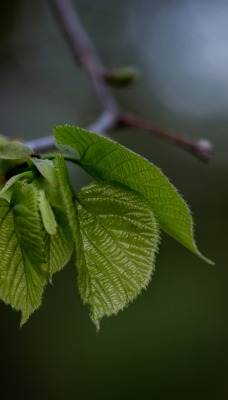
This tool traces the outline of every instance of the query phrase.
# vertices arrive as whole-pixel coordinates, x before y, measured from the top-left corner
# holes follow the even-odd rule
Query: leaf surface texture
[[[56,126],[54,133],[57,143],[70,146],[80,157],[79,162],[84,169],[96,179],[107,182],[114,181],[123,184],[139,193],[148,200],[159,224],[161,228],[189,249],[206,261],[210,263],[199,251],[194,240],[193,223],[192,217],[189,209],[186,203],[160,169],[146,159],[111,140],[101,136],[73,126]]]
[[[118,184],[105,184],[96,182],[80,190],[77,197],[77,203],[80,231],[77,242],[78,246],[77,252],[78,256],[77,264],[79,271],[79,289],[84,302],[90,306],[92,319],[98,328],[100,319],[105,315],[109,316],[115,314],[135,298],[148,283],[152,275],[159,238],[159,232],[157,224],[149,205],[142,197]]]

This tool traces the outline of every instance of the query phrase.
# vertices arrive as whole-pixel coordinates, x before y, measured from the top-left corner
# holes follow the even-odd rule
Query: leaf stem
[[[183,149],[187,150],[200,160],[200,161],[207,162],[209,161],[212,155],[213,150],[213,146],[211,142],[205,139],[199,139],[193,140],[188,137],[184,135],[181,135],[173,131],[164,128],[160,126],[136,116],[128,114],[124,114],[121,118],[120,124],[127,127],[132,127],[140,129],[156,135],[174,144]]]

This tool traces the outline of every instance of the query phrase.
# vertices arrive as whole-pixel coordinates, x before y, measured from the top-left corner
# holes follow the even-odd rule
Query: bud
[[[208,162],[211,158],[213,151],[213,146],[211,142],[205,139],[198,139],[194,144],[193,148],[193,152],[197,158],[204,162]]]
[[[137,69],[133,67],[124,67],[116,69],[110,71],[105,74],[105,80],[108,85],[118,88],[123,88],[128,86],[133,83],[136,79],[138,79],[140,74],[138,69]]]

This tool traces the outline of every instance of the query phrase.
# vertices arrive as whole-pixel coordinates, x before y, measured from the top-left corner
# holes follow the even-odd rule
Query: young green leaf
[[[57,178],[56,173],[54,166],[54,164],[52,160],[35,158],[36,157],[32,158],[31,157],[30,163],[36,167],[42,177],[46,179],[47,184],[53,188],[57,188],[58,186]]]
[[[36,193],[33,187],[27,184],[23,185],[17,185],[13,193],[11,203],[0,197],[0,297],[5,303],[10,304],[14,309],[22,311],[22,319],[21,324],[25,323],[33,311],[40,306],[43,290],[47,280],[47,275],[43,267],[44,249],[43,234],[38,210]]]
[[[0,147],[0,159],[13,160],[20,160],[24,161],[30,158],[33,153],[33,150],[29,147],[21,142],[15,141],[8,141]]]
[[[0,141],[0,175],[4,175],[9,171],[15,167],[22,164],[30,158],[33,152],[31,148],[20,142],[14,141],[8,141],[7,139],[3,139],[5,140]]]
[[[193,222],[189,208],[185,202],[174,187],[165,176],[160,169],[144,158],[127,149],[119,144],[111,140],[98,135],[76,127],[67,126],[57,126],[54,131],[54,135],[58,144],[70,146],[80,157],[79,163],[88,173],[92,175],[95,179],[108,182],[113,181],[118,182],[138,192],[148,200],[155,215],[162,229],[172,236],[186,247],[209,263],[212,262],[205,258],[199,251],[194,240]]]
[[[60,195],[63,207],[65,211],[72,234],[74,241],[76,242],[77,221],[76,216],[76,212],[75,207],[73,201],[73,191],[71,188],[69,177],[66,165],[62,155],[57,154],[53,161],[56,173],[58,188]]]
[[[27,171],[13,176],[7,181],[4,184],[0,191],[0,195],[3,199],[4,198],[9,201],[11,197],[12,193],[12,190],[15,183],[20,180],[29,181],[31,181],[33,177],[33,175],[31,171]]]
[[[57,232],[57,224],[53,211],[49,202],[47,198],[46,199],[45,191],[43,190],[39,190],[39,207],[43,223],[45,229],[49,235],[55,235]]]
[[[74,214],[72,218],[75,218],[75,209],[72,198],[72,193],[69,187],[69,180],[66,169],[65,163],[62,159],[62,155],[57,155],[58,161],[44,160],[34,158],[30,161],[35,165],[41,176],[41,179],[38,178],[37,184],[39,193],[44,192],[41,196],[43,199],[39,204],[44,226],[47,233],[46,236],[46,246],[47,268],[48,274],[50,278],[56,272],[63,268],[69,260],[72,254],[74,243],[71,227],[72,221],[69,221],[73,214],[68,211],[72,206]],[[71,206],[65,207],[67,199],[71,202]],[[62,163],[62,161],[64,164],[61,169]]]
[[[77,248],[78,259],[77,264],[79,272],[78,282],[82,300],[90,306],[92,319],[98,329],[100,319],[105,315],[110,316],[116,313],[124,307],[140,293],[142,289],[146,287],[152,275],[159,238],[159,232],[156,221],[149,205],[140,195],[118,184],[94,183],[82,189],[78,194],[76,203],[80,228],[78,233]]]
[[[17,310],[22,310],[22,324],[26,322],[32,312],[40,306],[45,285],[55,272],[64,267],[71,257],[73,249],[73,244],[72,233],[64,209],[59,196],[58,207],[52,208],[42,188],[42,181],[30,183],[17,179],[13,180],[9,186],[10,189],[6,193],[13,191],[8,201],[4,198],[5,192],[0,196],[0,298]]]
[[[46,240],[45,248],[46,250],[46,268],[48,275],[49,279],[51,279],[52,275],[57,272],[61,270],[69,261],[71,257],[73,250],[74,244],[71,231],[68,220],[64,211],[62,211],[59,209],[52,208],[53,213],[57,224],[57,230],[56,234],[52,235],[47,233],[45,238]]]
[[[45,263],[45,250],[44,231],[40,215],[38,201],[38,191],[34,185],[18,181],[13,185],[13,191],[10,203],[12,208],[15,227],[15,232],[17,237],[32,265],[39,267]]]

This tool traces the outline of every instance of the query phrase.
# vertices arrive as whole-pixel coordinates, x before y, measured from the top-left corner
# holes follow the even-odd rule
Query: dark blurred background
[[[227,178],[228,174],[228,2],[220,0],[167,0],[75,0],[76,7],[104,63],[109,67],[135,65],[141,72],[141,79],[127,90],[116,90],[115,94],[121,106],[168,128],[185,133],[192,137],[205,137],[214,142],[215,154],[209,165],[203,165],[185,152],[140,131],[129,130],[113,132],[113,138],[151,160],[163,170],[191,206],[196,224],[196,238],[201,251],[216,262],[215,268],[207,265],[163,233],[155,274],[147,291],[116,317],[103,320],[98,335],[89,319],[87,307],[83,306],[78,294],[74,264],[69,265],[54,277],[53,284],[46,289],[43,304],[23,328],[19,329],[20,315],[1,303],[0,310],[1,371],[0,376],[1,399],[145,399],[149,398],[171,400],[191,399],[224,400],[228,398],[228,318],[227,314],[228,302],[227,284],[228,274],[227,254],[228,190]],[[65,123],[86,126],[99,115],[99,107],[85,73],[77,68],[46,1],[14,0],[0,3],[0,132],[9,136],[18,136],[28,139],[49,135],[55,125]],[[71,168],[71,176],[76,189],[89,182],[89,178],[77,169]]]

